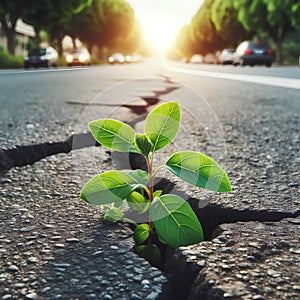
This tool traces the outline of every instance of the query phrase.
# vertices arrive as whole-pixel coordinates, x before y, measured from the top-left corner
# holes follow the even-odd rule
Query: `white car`
[[[74,50],[66,56],[66,61],[69,67],[70,66],[87,66],[91,65],[91,56],[88,50],[84,48],[80,48],[82,49],[76,49]]]
[[[194,54],[196,55],[193,55],[190,61],[190,63],[197,64],[203,63],[203,56],[199,54]]]
[[[218,57],[218,63],[225,65],[227,64],[231,64],[233,63],[234,55],[235,50],[231,49],[224,49],[220,54]]]
[[[115,63],[123,64],[125,62],[125,58],[123,54],[119,53],[116,53],[112,55],[108,58],[108,62],[111,64],[117,64]]]

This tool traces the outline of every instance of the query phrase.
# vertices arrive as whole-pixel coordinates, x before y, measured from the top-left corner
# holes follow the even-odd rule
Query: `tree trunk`
[[[8,29],[6,33],[7,43],[7,49],[10,54],[14,55],[15,53],[15,33],[14,29],[9,29],[9,31]]]
[[[282,26],[279,26],[277,30],[277,37],[275,42],[276,44],[276,60],[281,66],[282,64],[282,43],[284,35],[284,31]]]
[[[283,61],[282,60],[282,41],[280,40],[281,41],[276,41],[276,62],[281,65],[282,65]]]
[[[57,43],[58,50],[57,48],[58,52],[58,54],[60,57],[64,54],[63,53],[62,38],[58,38]]]
[[[77,38],[73,37],[72,38],[73,49],[77,49],[76,39]]]
[[[35,48],[38,48],[39,47],[41,42],[40,33],[41,30],[38,28],[34,28],[35,32],[34,43]]]

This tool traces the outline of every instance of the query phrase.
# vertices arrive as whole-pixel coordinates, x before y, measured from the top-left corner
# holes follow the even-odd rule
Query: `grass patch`
[[[21,68],[23,67],[24,57],[20,55],[16,56],[12,55],[1,48],[0,49],[0,68],[2,69],[6,69]]]

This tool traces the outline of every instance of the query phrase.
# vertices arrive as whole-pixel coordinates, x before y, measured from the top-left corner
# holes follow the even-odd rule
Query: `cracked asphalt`
[[[166,172],[161,174],[169,179],[167,188],[171,191],[176,189],[186,200],[190,201],[209,233],[214,229],[213,240],[170,252],[164,273],[152,267],[132,252],[131,232],[127,226],[106,224],[99,209],[80,202],[78,195],[80,188],[94,174],[120,165],[117,157],[111,156],[100,147],[92,147],[47,157],[37,162],[33,166],[14,167],[2,177],[0,185],[0,254],[0,299],[159,299],[262,299],[300,299],[299,279],[300,255],[299,227],[300,185],[300,136],[299,132],[300,98],[298,90],[189,75],[171,72],[151,61],[141,64],[122,66],[107,66],[55,72],[40,71],[0,73],[0,125],[0,143],[2,155],[17,146],[29,146],[52,142],[64,142],[74,133],[84,133],[89,120],[111,116],[131,123],[138,129],[142,127],[143,115],[161,100],[177,100],[183,108],[181,133],[172,144],[157,155],[157,164],[162,163],[173,151],[187,149],[199,151],[211,156],[223,166],[232,182],[233,192],[229,194],[214,194],[194,188]],[[289,69],[271,68],[238,69],[206,66],[205,70],[211,72],[239,72],[263,75],[288,77]],[[291,78],[299,78],[293,67]],[[208,229],[207,220],[214,225]],[[22,160],[22,150],[17,157]],[[206,211],[211,215],[202,215]],[[284,214],[294,215],[288,218]]]

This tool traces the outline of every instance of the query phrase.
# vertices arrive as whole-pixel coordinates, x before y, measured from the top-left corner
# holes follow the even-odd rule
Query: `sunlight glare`
[[[143,28],[145,40],[151,44],[157,53],[163,54],[173,43],[181,27],[189,23],[194,15],[202,4],[203,0],[188,0],[190,1],[174,0],[127,0],[134,9],[136,17],[140,22]]]
[[[167,23],[162,21],[163,22],[154,22],[147,24],[148,23],[143,23],[144,33],[146,41],[150,43],[154,50],[159,54],[164,54],[169,47],[171,46],[174,41],[176,33],[170,24]]]

